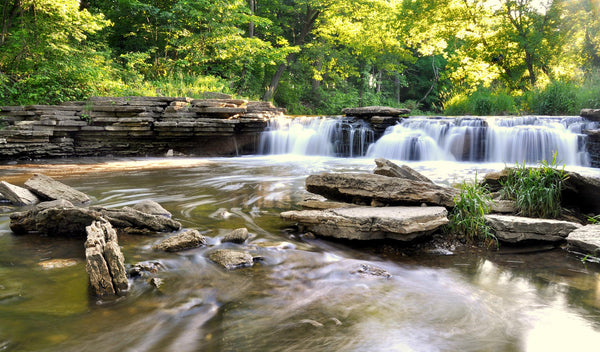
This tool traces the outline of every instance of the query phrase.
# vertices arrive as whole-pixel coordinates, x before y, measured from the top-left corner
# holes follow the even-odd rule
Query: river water
[[[127,267],[139,262],[156,261],[164,268],[157,273],[131,280],[130,294],[113,301],[96,301],[88,293],[83,240],[47,238],[36,235],[14,236],[9,228],[9,207],[0,216],[0,350],[21,351],[541,351],[593,350],[600,345],[600,265],[561,249],[517,254],[515,247],[481,253],[457,252],[453,255],[429,253],[412,254],[401,246],[388,244],[370,245],[298,237],[279,216],[280,211],[298,208],[297,203],[305,197],[304,180],[307,175],[323,172],[370,172],[374,167],[373,158],[342,158],[283,155],[209,159],[65,160],[53,165],[0,165],[1,178],[20,185],[33,172],[44,172],[92,196],[94,205],[119,208],[148,198],[160,202],[186,228],[195,228],[211,236],[209,247],[174,253],[154,252],[150,246],[167,236],[119,236]],[[437,162],[408,162],[410,166],[441,184],[450,184],[503,168],[504,164]],[[206,259],[206,252],[215,247],[241,247],[264,259],[251,267],[227,272]],[[238,227],[247,227],[253,237],[246,245],[221,244],[218,237]],[[370,275],[360,270],[366,265],[386,270],[392,277]],[[597,169],[568,167],[576,171],[597,176]],[[158,290],[147,281],[154,276],[164,281]]]

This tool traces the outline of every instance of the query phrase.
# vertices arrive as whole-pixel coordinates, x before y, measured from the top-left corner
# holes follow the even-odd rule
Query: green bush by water
[[[525,162],[521,164],[517,163],[516,167],[510,170],[506,180],[502,184],[501,194],[504,199],[509,199],[514,200],[520,215],[528,217],[545,218],[557,218],[561,213],[561,192],[563,183],[567,177],[564,167],[561,169],[557,169],[556,154],[550,164],[545,160],[541,162],[539,167],[535,168],[526,167]]]
[[[449,216],[449,222],[447,229],[452,233],[471,241],[479,241],[489,246],[494,243],[498,244],[497,240],[491,229],[485,222],[485,215],[489,213],[491,209],[490,205],[492,198],[488,189],[480,185],[475,178],[475,182],[470,182],[464,181],[460,187],[460,195],[455,198],[455,205]]]

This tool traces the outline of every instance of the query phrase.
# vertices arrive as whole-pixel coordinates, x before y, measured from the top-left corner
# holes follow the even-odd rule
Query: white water
[[[355,121],[347,118],[307,117],[288,119],[279,119],[271,121],[268,131],[262,135],[259,154],[286,154],[354,157],[360,156],[377,157],[407,161],[453,161],[509,163],[521,162],[534,163],[544,160],[550,161],[556,152],[558,162],[570,165],[589,166],[589,156],[585,149],[585,136],[582,130],[597,128],[597,123],[588,121],[580,117],[547,117],[525,116],[527,117],[442,118],[410,117],[387,129],[383,136],[374,142],[374,134],[369,125],[360,120]]]

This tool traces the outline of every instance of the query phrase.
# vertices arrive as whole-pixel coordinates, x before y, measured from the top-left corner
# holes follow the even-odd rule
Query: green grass
[[[550,164],[545,160],[540,163],[539,167],[534,168],[526,167],[525,163],[517,164],[515,168],[510,169],[506,181],[501,182],[502,187],[501,192],[502,198],[514,200],[517,208],[521,216],[541,218],[556,218],[560,216],[561,212],[561,192],[563,183],[567,177],[563,164],[562,169],[558,169],[556,159],[556,152]]]
[[[449,216],[449,223],[446,228],[452,233],[473,242],[479,242],[489,246],[494,244],[498,245],[498,242],[490,227],[485,222],[485,215],[489,213],[491,209],[490,204],[492,200],[490,192],[484,187],[479,184],[476,177],[474,182],[470,182],[464,181],[460,186],[460,194],[455,199],[455,205]]]

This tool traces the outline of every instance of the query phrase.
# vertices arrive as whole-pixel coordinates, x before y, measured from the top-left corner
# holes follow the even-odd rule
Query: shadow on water
[[[159,262],[163,270],[132,279],[129,295],[112,301],[99,302],[89,298],[82,240],[45,238],[35,235],[15,236],[10,232],[8,214],[0,215],[0,349],[20,351],[436,351],[558,351],[600,344],[600,267],[559,249],[519,254],[510,248],[496,252],[455,251],[453,255],[409,253],[401,246],[361,244],[320,239],[307,240],[284,230],[291,225],[280,220],[279,211],[291,209],[304,197],[304,178],[312,172],[370,172],[374,165],[372,159],[298,158],[286,156],[224,159],[173,159],[173,168],[166,159],[133,161],[116,166],[88,165],[89,173],[61,177],[62,181],[92,196],[94,205],[119,207],[147,199],[157,200],[187,227],[209,232],[210,246],[177,253],[154,252],[151,246],[166,236],[120,236],[119,241],[129,267],[138,262]],[[411,166],[439,183],[449,184],[505,165],[412,162]],[[253,256],[265,258],[251,267],[228,272],[208,261],[207,254],[215,247],[246,248]],[[220,244],[219,237],[237,227],[247,227],[253,237],[246,245]],[[158,289],[149,282],[153,277],[163,280]],[[24,166],[18,171],[10,170],[16,175],[28,172]]]

